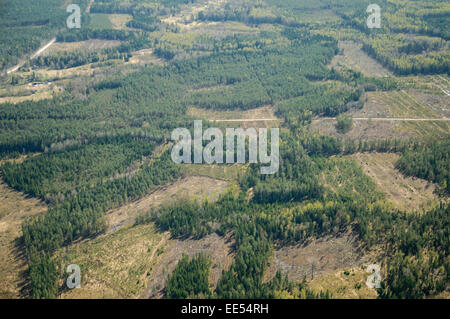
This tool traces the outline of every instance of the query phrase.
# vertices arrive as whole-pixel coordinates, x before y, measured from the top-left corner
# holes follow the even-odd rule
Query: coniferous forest
[[[165,298],[325,299],[339,297],[331,284],[318,290],[313,276],[292,280],[291,272],[273,268],[278,251],[294,247],[302,249],[325,238],[353,237],[358,244],[358,252],[381,266],[381,285],[372,291],[372,298],[448,298],[450,266],[450,193],[449,24],[450,8],[446,0],[378,1],[383,10],[381,28],[371,29],[366,26],[370,1],[294,0],[128,0],[78,1],[83,16],[81,29],[66,28],[67,13],[64,0],[24,1],[0,1],[0,176],[6,190],[46,206],[42,213],[25,216],[17,225],[18,238],[12,238],[27,267],[22,275],[29,288],[21,297],[43,299],[66,297],[66,256],[87,254],[89,246],[153,226],[163,248],[144,247],[152,262],[124,272],[141,274],[134,289],[122,284],[114,297],[142,296],[156,275],[162,278],[158,288]],[[171,132],[178,127],[191,129],[197,119],[203,119],[203,129],[217,127],[224,132],[227,127],[280,128],[279,169],[272,175],[260,174],[262,163],[216,164],[216,172],[237,171],[233,177],[218,175],[207,164],[179,165],[171,159]],[[183,242],[202,243],[213,238],[230,238],[230,261],[224,266],[207,253],[208,244],[201,253],[171,253],[170,249]],[[207,190],[215,196],[187,196],[169,191],[194,176],[227,184],[221,191]],[[391,187],[397,190],[404,183],[427,185],[417,191],[410,186],[408,194],[390,191],[382,181],[392,174]],[[0,204],[0,223],[21,211],[13,205]],[[97,274],[107,262],[96,256],[90,258],[89,275]],[[54,37],[55,41],[44,53],[32,55]],[[421,196],[429,197],[413,207],[407,205]],[[385,162],[371,165],[371,158],[385,158]],[[377,166],[388,171],[377,180]],[[352,284],[356,294],[362,289],[360,283]],[[195,184],[187,188],[194,189],[208,186]],[[177,259],[165,265],[166,256]],[[118,249],[129,250],[125,241]],[[0,196],[9,204],[8,194]]]

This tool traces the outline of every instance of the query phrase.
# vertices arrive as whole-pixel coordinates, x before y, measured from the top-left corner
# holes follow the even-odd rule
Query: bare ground
[[[43,56],[52,55],[56,53],[71,51],[95,51],[119,46],[121,42],[117,40],[110,40],[90,39],[90,40],[74,42],[58,42],[54,43],[51,47],[42,54]]]
[[[336,131],[335,124],[335,119],[327,118],[321,118],[314,120],[311,125],[311,129],[322,134],[337,136],[347,139],[382,139],[386,138],[407,139],[414,137],[436,137],[441,138],[449,136],[449,120],[445,116],[446,102],[441,100],[446,98],[440,95],[424,93],[423,89],[418,90],[412,89],[407,90],[383,92],[367,92],[364,96],[368,99],[364,104],[363,108],[359,110],[352,110],[346,113],[350,117],[354,118],[352,130],[345,134],[340,134]],[[441,101],[441,106],[433,103],[432,97]],[[414,84],[418,81],[412,80]]]
[[[59,286],[66,288],[60,292],[60,298],[64,299],[93,298],[138,298],[146,286],[147,281],[155,266],[161,258],[161,253],[168,243],[169,233],[160,233],[153,224],[126,228],[108,236],[99,237],[89,241],[85,241],[74,244],[67,248],[62,248],[55,257],[60,260],[63,272],[70,263],[79,265],[81,272],[81,288],[69,290],[62,279]],[[68,278],[65,273],[62,278]]]
[[[16,298],[27,297],[26,287],[27,283],[24,275],[27,270],[27,263],[19,240],[22,235],[21,226],[24,220],[31,216],[44,213],[47,209],[46,205],[37,199],[25,197],[22,193],[16,192],[0,181],[0,280],[0,298]]]
[[[352,69],[358,71],[367,76],[382,77],[390,76],[393,74],[385,68],[378,62],[374,59],[370,57],[361,49],[362,45],[352,41],[339,41],[339,49],[344,53],[341,55],[336,55],[333,59],[331,63],[330,67],[337,67],[335,68],[343,67]]]
[[[158,189],[147,196],[135,202],[130,203],[108,213],[107,218],[109,225],[109,233],[115,232],[122,227],[133,224],[136,216],[143,213],[148,212],[151,208],[155,208],[161,205],[172,202],[177,199],[185,197],[202,201],[207,198],[211,201],[216,200],[221,193],[226,189],[228,182],[203,176],[189,176],[169,185],[164,186]]]
[[[274,112],[274,108],[271,106],[264,106],[248,110],[230,110],[222,111],[192,107],[188,108],[187,114],[191,116],[200,118],[211,121],[222,120],[227,120],[238,119],[242,120],[259,119],[277,119]]]
[[[426,208],[440,200],[435,193],[436,187],[435,185],[422,179],[405,176],[395,168],[395,164],[399,157],[397,154],[385,153],[359,153],[351,156],[355,160],[362,166],[363,170],[377,185],[380,191],[385,194],[387,199],[400,209],[409,211],[414,210],[418,210],[422,208]]]
[[[212,266],[209,279],[211,290],[215,289],[217,283],[221,276],[223,270],[227,270],[231,264],[234,258],[233,247],[233,241],[230,234],[222,238],[216,234],[212,234],[200,240],[186,239],[188,240],[170,240],[160,261],[151,276],[144,292],[140,297],[146,299],[160,299],[165,297],[165,285],[168,275],[172,273],[183,254],[194,256],[199,253],[203,253],[212,257]]]
[[[376,298],[377,294],[375,290],[368,288],[365,283],[369,274],[366,273],[364,269],[368,265],[376,262],[376,254],[372,252],[369,253],[363,250],[355,237],[352,234],[348,233],[337,236],[328,236],[324,238],[317,239],[305,245],[299,245],[284,247],[275,251],[269,262],[269,266],[265,274],[265,281],[270,280],[275,274],[279,270],[292,281],[301,281],[306,280],[308,287],[317,293],[327,291],[332,294],[332,298]]]
[[[416,135],[407,131],[403,134],[399,134],[402,128],[402,123],[393,121],[375,121],[371,120],[357,121],[353,121],[353,128],[348,133],[344,134],[338,133],[335,126],[337,120],[327,118],[329,119],[319,119],[312,122],[311,126],[311,130],[326,135],[338,136],[347,139],[380,139],[389,138],[408,139]]]
[[[270,105],[264,106],[248,110],[231,110],[223,111],[206,109],[191,107],[188,109],[187,114],[193,117],[207,120],[218,124],[225,123],[227,127],[232,126],[246,128],[250,128],[263,127],[261,128],[279,127],[282,121],[282,119],[277,118],[275,114],[275,108]]]
[[[317,239],[305,245],[297,245],[284,247],[275,251],[265,275],[265,280],[269,281],[279,269],[284,275],[288,275],[289,280],[294,281],[301,281],[305,279],[309,281],[324,274],[341,268],[357,266],[367,262],[367,258],[363,256],[356,238],[349,234],[338,237],[329,237]]]
[[[367,279],[370,274],[366,272],[368,264],[364,264],[356,267],[344,268],[328,272],[320,276],[309,282],[309,288],[317,293],[326,291],[330,292],[333,299],[373,299],[377,298],[377,293],[375,289],[371,289],[366,284]]]

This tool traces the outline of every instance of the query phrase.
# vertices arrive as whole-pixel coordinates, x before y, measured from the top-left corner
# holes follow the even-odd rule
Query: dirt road
[[[30,59],[34,59],[50,47],[56,40],[56,38],[54,38],[49,41],[49,42],[39,49],[33,54],[30,57]],[[20,67],[24,65],[25,61],[25,60],[21,62],[14,67],[8,70],[6,74],[10,74],[16,72]]]

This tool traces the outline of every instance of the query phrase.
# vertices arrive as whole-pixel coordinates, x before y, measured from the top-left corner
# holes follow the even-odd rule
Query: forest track
[[[52,45],[56,42],[56,37],[54,37],[46,44],[40,48],[34,53],[30,56],[30,59],[34,59],[35,58],[41,54],[46,50]],[[21,67],[25,64],[26,58],[25,60],[21,62],[14,67],[8,70],[7,73],[8,74],[14,73],[15,72]]]

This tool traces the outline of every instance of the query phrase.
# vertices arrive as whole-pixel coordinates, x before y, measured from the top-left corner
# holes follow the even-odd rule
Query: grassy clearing
[[[0,89],[0,103],[14,103],[14,104],[29,100],[33,100],[36,101],[44,99],[50,99],[55,95],[63,91],[63,88],[58,85],[52,83],[46,82],[41,83],[30,83],[18,86],[10,86],[4,89]]]
[[[185,198],[196,199],[200,201],[207,199],[210,201],[216,200],[219,196],[228,186],[228,182],[223,180],[214,179],[209,177],[195,176],[189,176],[172,184],[162,187],[143,198],[135,202],[130,203],[117,209],[111,211],[107,216],[110,232],[114,232],[123,227],[134,223],[135,217],[161,205],[168,204],[180,198]]]
[[[425,139],[446,139],[450,138],[450,122],[400,122],[400,134],[410,134],[414,136],[421,137]]]
[[[198,119],[202,119],[214,122],[214,126],[225,129],[226,128],[239,128],[237,127],[246,128],[265,128],[280,127],[282,120],[276,117],[274,107],[270,106],[264,106],[247,110],[238,110],[240,109],[222,111],[210,109],[205,109],[194,107],[189,107],[187,113],[190,116]],[[235,122],[227,122],[230,120],[239,120]],[[245,120],[241,122],[240,120]]]
[[[397,154],[371,153],[366,153],[362,154],[356,154],[349,157],[357,161],[364,171],[375,183],[379,191],[385,194],[387,200],[393,203],[397,208],[408,211],[424,209],[429,209],[432,203],[436,203],[440,200],[433,192],[437,189],[433,184],[421,179],[403,176],[399,171],[395,169],[395,164],[399,157]]]
[[[330,271],[334,271],[341,268],[357,266],[368,260],[360,254],[357,240],[349,234],[339,237],[328,237],[314,240],[306,245],[297,245],[284,247],[275,251],[269,263],[269,267],[265,274],[265,279],[270,280],[279,269],[284,274],[288,275],[288,278],[293,281],[301,281],[305,279],[309,281]]]
[[[90,40],[74,42],[59,42],[55,43],[47,50],[42,55],[52,55],[56,53],[62,52],[81,51],[96,51],[108,48],[118,47],[121,43],[121,41],[115,40],[110,40],[90,39]]]
[[[140,296],[143,298],[163,298],[165,285],[168,276],[172,273],[183,253],[193,256],[199,253],[203,253],[211,257],[212,263],[209,279],[211,290],[215,289],[216,285],[222,274],[222,270],[228,270],[234,258],[233,246],[234,242],[231,238],[231,234],[221,237],[214,233],[199,240],[194,240],[190,239],[184,240],[169,240],[168,244],[165,248],[158,265],[155,266],[154,271],[150,277],[145,292]]]
[[[330,195],[337,194],[350,198],[358,198],[368,200],[372,202],[383,199],[383,194],[377,190],[376,185],[363,171],[359,165],[353,160],[343,156],[328,158],[323,164],[323,172],[321,177],[323,185],[327,188],[327,190]]]
[[[369,96],[374,99],[373,103],[378,103],[387,108],[389,113],[391,117],[402,118],[439,118],[441,115],[435,112],[427,106],[422,103],[406,92],[407,91],[401,90],[403,91],[379,92],[373,92],[375,93]]]
[[[241,119],[276,119],[273,107],[269,106],[265,106],[247,110],[241,110],[237,109],[233,110],[220,111],[211,109],[206,109],[191,107],[188,109],[187,114],[193,117],[209,120],[218,120]]]
[[[342,67],[349,68],[358,71],[367,76],[378,77],[383,77],[392,75],[390,71],[385,68],[379,63],[377,61],[370,57],[361,49],[362,45],[352,41],[339,41],[339,48],[343,55],[336,55],[332,61],[330,66],[339,68]]]
[[[276,271],[280,271],[292,281],[301,281],[306,280],[310,288],[317,293],[326,291],[327,290],[331,293],[333,298],[376,298],[377,294],[375,290],[368,288],[365,284],[368,275],[363,269],[366,265],[371,263],[371,257],[362,253],[358,241],[351,234],[346,234],[338,237],[327,237],[315,240],[305,245],[299,245],[284,247],[275,251],[269,262],[269,266],[265,274],[264,280],[267,281],[275,275]]]
[[[90,28],[97,29],[108,29],[113,28],[113,25],[110,20],[108,14],[91,14],[89,15],[90,19],[88,27]]]
[[[330,272],[316,278],[309,283],[309,287],[316,293],[327,290],[332,294],[332,298],[339,299],[374,299],[378,297],[376,290],[370,288],[365,284],[369,275],[365,270],[367,265],[360,265],[362,266],[341,268],[333,272]]]
[[[230,165],[222,165],[210,164],[212,165],[204,164],[186,164],[182,166],[188,174],[191,175],[203,176],[221,180],[231,181],[235,181],[239,178],[239,173],[243,172],[246,168],[243,166],[238,164]]]
[[[47,209],[46,205],[36,199],[26,197],[22,194],[11,189],[4,183],[0,181],[0,276],[1,280],[0,285],[0,299],[5,298],[18,298],[26,296],[27,292],[24,289],[27,285],[24,273],[27,269],[26,259],[18,245],[18,239],[22,236],[21,227],[24,220],[31,216],[44,213]]]
[[[366,139],[370,140],[377,139],[393,138],[402,139],[408,139],[415,136],[413,132],[404,131],[400,135],[402,123],[401,122],[379,121],[371,121],[370,119],[366,121],[353,121],[353,126],[351,131],[345,134],[341,134],[337,132],[335,126],[336,120],[330,119],[322,119],[315,121],[311,124],[311,130],[315,132],[319,132],[320,134],[329,135],[346,139],[354,139],[352,140]]]
[[[132,53],[134,54],[133,55],[125,64],[132,65],[141,65],[152,64],[163,65],[166,63],[165,60],[154,55],[152,49],[143,49]]]
[[[125,228],[111,235],[72,245],[67,251],[61,250],[58,257],[64,270],[69,264],[76,264],[80,266],[82,276],[81,289],[65,290],[59,296],[64,299],[91,298],[138,298],[146,286],[147,279],[151,274],[168,240],[168,234],[157,232],[154,225],[150,224],[129,228]],[[64,285],[62,279],[60,284]]]
[[[129,29],[126,25],[126,23],[132,20],[132,15],[126,14],[112,14],[108,15],[110,21],[113,29],[123,30],[127,30]]]

